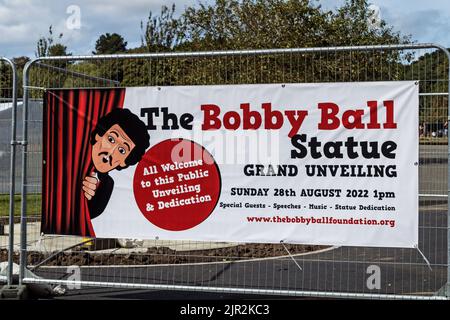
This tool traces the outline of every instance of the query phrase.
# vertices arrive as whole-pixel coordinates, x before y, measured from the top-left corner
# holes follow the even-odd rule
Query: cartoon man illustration
[[[145,123],[139,119],[139,117],[127,109],[115,109],[100,119],[96,127],[91,133],[92,155],[92,164],[93,170],[84,179],[82,183],[82,189],[87,200],[91,219],[98,217],[104,211],[111,196],[114,186],[114,182],[108,173],[112,170],[122,170],[139,162],[149,146],[149,135],[147,131]]]

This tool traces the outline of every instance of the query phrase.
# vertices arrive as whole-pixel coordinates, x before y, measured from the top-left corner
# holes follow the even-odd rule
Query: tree
[[[198,8],[192,7],[187,8],[180,18],[179,23],[184,45],[190,44],[195,50],[212,49],[218,50],[223,49],[291,48],[296,47],[307,47],[372,44],[381,43],[401,43],[409,40],[396,33],[382,20],[378,28],[373,28],[370,23],[371,11],[366,0],[347,0],[336,12],[323,10],[317,1],[299,0],[219,0],[211,4],[200,4]]]
[[[141,47],[127,50],[127,52],[149,52],[233,50],[280,48],[326,47],[350,45],[386,44],[408,43],[411,39],[395,31],[383,21],[372,22],[373,16],[366,0],[346,0],[343,5],[332,11],[322,9],[318,0],[217,0],[213,2],[201,2],[194,6],[187,7],[176,17],[174,4],[170,7],[162,6],[159,16],[150,12],[146,23],[141,21]],[[391,80],[400,80],[407,59],[395,50],[376,50],[368,52],[337,52],[294,54],[266,54],[262,56],[244,55],[240,56],[192,57],[166,57],[159,59],[130,59],[120,62],[99,61],[97,65],[103,70],[101,74],[130,86],[137,85],[173,85],[305,82]]]
[[[116,33],[111,34],[107,33],[100,36],[96,42],[95,49],[96,50],[91,53],[96,54],[107,54],[122,53],[126,51],[127,43],[122,36]]]
[[[380,20],[375,27],[372,14],[373,12],[369,7],[367,0],[346,0],[343,6],[331,14],[331,19],[329,24],[327,24],[325,31],[327,35],[327,41],[326,45],[358,45],[393,44],[406,43],[410,42],[410,36],[402,36],[399,32],[395,32],[392,26],[388,26],[384,20]]]
[[[54,69],[39,67],[32,68],[30,72],[30,79],[35,79],[35,81],[45,81],[42,79],[47,79],[46,87],[50,87],[55,88],[64,86],[64,84],[68,76],[64,71],[72,62],[68,61],[47,61],[42,65],[60,68],[58,69]],[[73,54],[67,52],[67,46],[63,45],[60,41],[63,37],[63,33],[60,33],[55,39],[52,26],[51,24],[49,28],[49,33],[47,37],[38,38],[36,51],[35,53],[36,57],[61,56],[69,56]]]
[[[31,60],[29,57],[23,56],[19,56],[21,57],[17,57],[13,58],[13,61],[16,66],[18,70],[23,70],[24,66]]]
[[[5,98],[12,98],[12,90],[13,80],[11,67],[7,63],[0,62],[0,97]],[[14,57],[12,60],[16,67],[17,73],[16,81],[17,81],[16,85],[17,91],[17,97],[21,97],[23,93],[22,80],[21,74],[26,63],[30,61],[30,58],[23,56],[19,57]]]
[[[67,46],[62,45],[64,44],[56,43],[58,44],[51,45],[48,49],[48,56],[61,56],[72,55],[71,53],[67,53]]]
[[[372,13],[366,0],[348,0],[335,11],[323,10],[318,1],[298,0],[217,0],[212,3],[200,3],[196,6],[186,8],[179,18],[174,19],[174,8],[163,7],[160,16],[149,16],[146,29],[145,45],[148,51],[191,51],[318,47],[353,45],[408,43],[409,38],[397,33],[382,20],[374,26],[372,19]],[[388,72],[391,80],[397,79],[399,74],[391,71],[390,67],[394,66],[396,71],[401,58],[398,52],[379,52],[353,52],[350,56],[343,53],[328,52],[326,58],[314,53],[296,56],[289,60],[281,55],[267,55],[264,61],[247,56],[239,57],[239,62],[232,58],[223,58],[195,59],[195,64],[192,60],[182,58],[174,60],[177,68],[171,68],[168,62],[150,62],[147,73],[151,80],[160,79],[155,83],[164,84],[183,83],[194,84],[220,83],[299,82],[334,81],[377,80],[384,78]],[[370,73],[366,72],[369,66],[373,66]]]
[[[27,63],[31,60],[29,57],[23,56],[19,56],[21,57],[16,57],[12,59],[15,65],[16,65],[18,77],[17,78],[17,91],[18,89],[17,95],[18,97],[22,97],[23,93],[23,80],[21,76],[23,72],[23,70],[26,64]]]
[[[141,21],[141,33],[142,31],[141,39],[142,47],[146,48],[148,52],[163,51],[167,51],[172,49],[181,42],[181,36],[179,26],[180,20],[174,18],[175,8],[175,3],[170,8],[166,6],[162,6],[160,16],[153,16],[151,10],[144,28],[144,22]]]
[[[55,43],[53,32],[52,25],[50,25],[49,30],[49,35],[46,37],[42,37],[38,39],[37,44],[36,52],[35,53],[36,57],[55,56],[61,56],[70,55],[72,54],[67,52],[67,47],[60,43]],[[55,41],[61,40],[63,36],[63,33],[60,33]]]
[[[112,54],[125,52],[126,50],[127,43],[122,36],[116,33],[111,34],[107,33],[102,35],[97,39],[95,47],[95,51],[91,52],[94,54]],[[109,61],[105,60],[106,61],[99,61],[97,64],[97,70],[98,68],[97,76],[112,80],[118,81],[122,81],[123,77],[123,67],[120,61],[113,60]]]
[[[9,65],[2,61],[0,63],[0,98],[10,98],[12,95],[11,91],[12,83],[12,74],[11,69]],[[0,103],[4,101],[0,100]]]
[[[448,92],[448,74],[449,62],[444,52],[440,50],[426,53],[414,60],[409,64],[405,66],[404,76],[405,80],[415,80],[420,79],[420,93],[435,94],[436,95],[421,96],[419,102],[420,124],[427,123],[431,125],[437,126],[437,124],[442,125],[448,120],[448,95],[441,95]]]

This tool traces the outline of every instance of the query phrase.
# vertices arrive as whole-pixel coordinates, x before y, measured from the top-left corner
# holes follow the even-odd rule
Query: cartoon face
[[[130,139],[122,128],[117,123],[110,128],[101,136],[97,134],[95,137],[96,141],[92,148],[92,159],[95,167],[98,172],[105,173],[110,171],[118,167],[126,167],[125,161],[135,146],[134,142]]]

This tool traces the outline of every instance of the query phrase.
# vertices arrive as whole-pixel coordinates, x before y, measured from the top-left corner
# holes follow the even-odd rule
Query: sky
[[[178,13],[182,12],[185,7],[199,4],[199,0],[175,0],[169,1],[157,0],[27,0],[0,0],[0,55],[12,58],[25,55],[31,57],[35,57],[36,43],[40,37],[48,35],[48,29],[51,24],[55,34],[63,33],[62,41],[73,54],[90,54],[95,46],[95,42],[102,33],[120,33],[128,43],[129,48],[139,46],[141,41],[140,21],[146,21],[150,10],[154,13],[159,13],[162,5],[175,3]],[[381,18],[403,34],[410,34],[413,40],[420,42],[434,42],[450,48],[450,0],[372,0],[369,2],[379,8]],[[341,0],[320,0],[319,3],[326,9],[332,9],[345,1]],[[210,3],[214,0],[205,0]]]

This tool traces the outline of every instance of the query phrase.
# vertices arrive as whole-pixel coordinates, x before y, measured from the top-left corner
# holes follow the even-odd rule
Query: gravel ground
[[[178,251],[163,247],[155,248],[157,247],[148,248],[146,253],[141,253],[117,254],[111,253],[100,253],[79,251],[65,252],[59,254],[54,257],[45,264],[46,266],[95,265],[141,265],[164,264],[199,263],[213,262],[234,261],[258,258],[276,257],[288,255],[286,250],[281,244],[243,244],[232,247],[218,248],[207,250]],[[291,254],[305,253],[323,249],[328,247],[324,246],[300,245],[286,244],[285,246]],[[28,265],[35,265],[48,257],[53,253],[28,252]],[[7,250],[3,249],[0,252],[0,261],[7,261]],[[18,262],[18,253],[14,253],[14,262]]]

